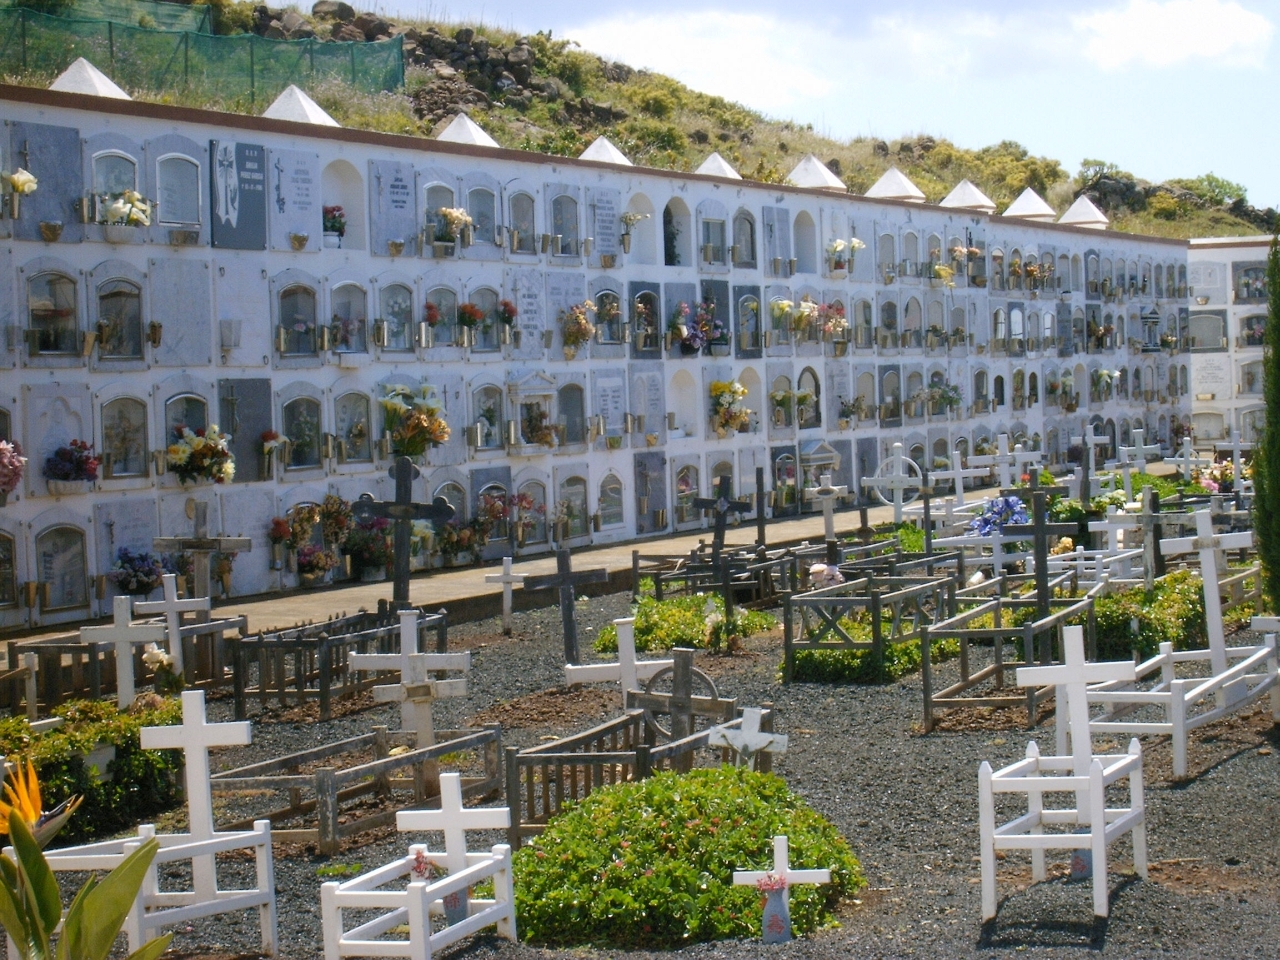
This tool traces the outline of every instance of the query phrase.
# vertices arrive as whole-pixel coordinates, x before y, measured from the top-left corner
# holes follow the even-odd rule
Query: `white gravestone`
[[[835,502],[838,498],[848,495],[848,487],[844,485],[832,485],[830,474],[822,474],[821,479],[821,486],[814,488],[806,488],[805,494],[808,498],[819,502],[824,518],[824,537],[826,541],[832,541],[836,539],[833,512]]]
[[[795,884],[825,884],[830,882],[830,869],[792,869],[789,864],[789,845],[787,836],[773,837],[773,864],[770,869],[762,871],[734,871],[732,883],[736,886],[752,886],[762,888],[772,883],[782,883],[781,893],[784,902],[789,896],[790,887]],[[789,915],[784,909],[785,929],[782,921],[771,922],[768,916],[764,922],[764,942],[784,942],[791,938]]]
[[[1182,443],[1179,455],[1172,457],[1165,457],[1163,463],[1176,466],[1184,481],[1191,482],[1193,469],[1212,466],[1212,460],[1197,456],[1192,445],[1191,437],[1184,437]]]
[[[504,557],[502,570],[501,574],[486,574],[485,583],[500,583],[502,587],[502,618],[503,634],[507,636],[512,634],[513,586],[522,585],[526,574],[517,574],[512,572],[512,557]]]

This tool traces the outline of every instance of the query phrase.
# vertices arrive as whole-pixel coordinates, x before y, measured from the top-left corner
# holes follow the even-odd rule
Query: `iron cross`
[[[375,501],[371,493],[364,493],[352,504],[353,517],[361,521],[377,518],[385,518],[393,521],[394,584],[393,591],[393,602],[397,610],[409,605],[409,572],[411,524],[415,520],[431,520],[435,526],[453,519],[455,509],[442,497],[436,497],[431,504],[415,504],[412,499],[412,481],[421,474],[408,457],[401,456],[396,459],[388,474],[395,480],[396,490],[394,501]]]
[[[558,588],[564,638],[565,661],[569,664],[578,664],[580,660],[574,607],[575,601],[575,587],[579,585],[607,581],[609,572],[604,568],[597,568],[576,572],[572,571],[570,551],[564,547],[556,551],[557,573],[526,576],[523,588],[529,590]]]
[[[1034,572],[1037,591],[1037,619],[1045,619],[1049,613],[1048,560],[1050,536],[1075,534],[1078,528],[1076,523],[1049,523],[1048,518],[1048,495],[1066,496],[1070,492],[1064,487],[1039,487],[1039,470],[1032,473],[1029,488],[1013,488],[1000,491],[1005,496],[1020,496],[1030,492],[1031,500],[1032,522],[1027,524],[1006,524],[1002,532],[1006,535],[1033,535]]]
[[[732,478],[727,475],[721,475],[718,480],[715,498],[698,497],[694,499],[693,504],[696,508],[714,511],[715,517],[712,551],[713,568],[718,571],[720,567],[726,531],[728,513],[731,511],[740,513],[752,510],[752,503],[748,500],[731,500],[732,492]]]

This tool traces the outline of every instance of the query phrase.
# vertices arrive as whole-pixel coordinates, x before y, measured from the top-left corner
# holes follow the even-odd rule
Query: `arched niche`
[[[818,265],[817,228],[811,215],[806,211],[801,210],[796,216],[794,222],[794,249],[797,273],[818,273]]]
[[[644,194],[635,194],[630,197],[625,212],[641,217],[630,228],[630,252],[627,256],[630,262],[653,265],[658,263],[658,243],[660,219],[657,215],[652,201]]]
[[[691,266],[694,262],[692,255],[692,220],[689,208],[680,198],[676,197],[670,200],[664,208],[662,216],[663,263],[668,266]]]
[[[677,426],[691,436],[699,435],[698,422],[701,411],[701,403],[695,381],[688,369],[680,368],[673,374],[669,386],[669,401],[672,409],[675,413]]]
[[[322,171],[321,182],[322,201],[324,206],[342,206],[346,224],[342,242],[344,248],[365,249],[367,243],[365,223],[366,219],[363,179],[355,166],[346,160],[339,159],[329,163]]]

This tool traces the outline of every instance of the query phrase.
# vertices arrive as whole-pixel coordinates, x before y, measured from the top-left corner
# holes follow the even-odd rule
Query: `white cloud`
[[[802,103],[834,92],[841,73],[828,67],[842,62],[836,38],[800,24],[764,14],[703,10],[677,14],[617,15],[567,29],[564,34],[591,51],[638,68],[646,68],[675,77],[696,90],[725,97],[773,115],[792,115]]]
[[[1167,67],[1198,59],[1214,59],[1227,66],[1262,67],[1270,44],[1274,25],[1264,16],[1249,10],[1233,0],[1128,0],[1128,4],[1074,18],[1073,27],[1084,36],[1084,55],[1104,69],[1111,70],[1132,66]]]

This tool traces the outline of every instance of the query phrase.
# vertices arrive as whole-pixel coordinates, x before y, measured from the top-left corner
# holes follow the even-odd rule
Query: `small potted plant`
[[[589,342],[595,335],[596,329],[589,316],[595,312],[595,305],[590,299],[561,311],[559,318],[561,326],[564,354],[565,360],[573,360],[579,347]]]
[[[180,693],[185,685],[184,678],[175,672],[175,658],[157,645],[152,643],[147,645],[142,657],[143,663],[152,671],[154,692],[160,696],[171,696]]]
[[[289,521],[282,517],[275,517],[271,520],[268,532],[268,539],[271,544],[271,558],[270,565],[271,569],[277,570],[282,569],[287,542],[291,537],[292,530]]]
[[[54,454],[45,460],[43,472],[50,494],[61,496],[87,492],[93,482],[98,479],[99,459],[94,455],[91,443],[73,438],[66,446],[59,447]]]
[[[21,446],[17,443],[4,440],[0,440],[0,507],[4,506],[7,501],[8,494],[17,488],[25,471],[27,460],[22,454]]]
[[[118,548],[115,562],[107,577],[120,592],[133,596],[144,597],[161,585],[163,576],[166,572],[162,559],[148,552],[135,553],[125,547]]]
[[[386,580],[387,567],[392,559],[392,552],[388,537],[390,521],[385,518],[379,517],[357,523],[347,534],[342,548],[351,559],[355,572],[363,582],[372,582]]]
[[[501,339],[504,344],[512,340],[514,323],[518,315],[518,310],[515,304],[510,300],[505,299],[500,301],[497,311],[497,318],[500,323]],[[517,339],[517,347],[520,344]]]
[[[319,545],[307,543],[297,551],[297,568],[300,586],[304,588],[312,588],[318,585],[332,569],[337,566],[337,557],[329,550]]]
[[[128,190],[110,196],[110,202],[105,205],[102,212],[103,237],[109,242],[115,243],[130,242],[137,236],[137,228],[151,226],[152,203],[146,200],[136,190]]]
[[[271,476],[271,468],[276,449],[286,446],[289,442],[288,438],[274,430],[266,430],[261,434],[262,448],[262,457],[260,469],[260,480],[268,480]]]
[[[456,241],[461,240],[463,247],[470,245],[470,232],[473,225],[473,220],[464,208],[451,208],[443,207],[438,209],[432,236],[433,257],[444,258],[454,255]]]
[[[323,206],[323,243],[325,248],[340,248],[345,234],[346,220],[343,207],[339,205]]]

